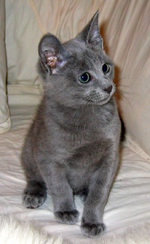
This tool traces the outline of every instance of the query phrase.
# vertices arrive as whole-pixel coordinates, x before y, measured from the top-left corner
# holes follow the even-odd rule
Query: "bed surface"
[[[125,144],[121,150],[121,162],[119,171],[111,192],[108,202],[105,209],[104,217],[104,221],[107,227],[106,233],[99,239],[88,239],[81,234],[80,227],[80,222],[75,225],[68,225],[57,223],[53,216],[53,208],[50,196],[49,195],[43,206],[35,210],[26,209],[22,204],[22,193],[26,184],[24,175],[21,167],[20,158],[21,150],[26,133],[35,112],[35,106],[15,105],[11,105],[11,113],[12,127],[9,132],[0,135],[0,214],[1,216],[5,214],[11,214],[22,221],[32,221],[33,224],[48,233],[63,235],[64,240],[68,240],[71,243],[113,243],[114,235],[120,235],[120,233],[127,233],[129,229],[134,231],[141,236],[145,227],[149,228],[147,234],[150,240],[150,164],[132,151]],[[76,196],[76,205],[78,210],[82,213],[83,205],[80,199]],[[119,243],[119,237],[114,243]],[[143,243],[147,243],[143,239]]]

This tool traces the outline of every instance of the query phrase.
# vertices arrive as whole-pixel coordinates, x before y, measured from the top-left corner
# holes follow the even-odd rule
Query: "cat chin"
[[[110,99],[105,100],[100,102],[95,103],[97,102],[91,104],[94,104],[92,105],[102,106],[108,103]]]
[[[108,98],[103,100],[99,103],[101,106],[107,104],[109,102],[112,97],[111,95],[109,98],[108,96]]]
[[[110,96],[101,100],[97,100],[91,99],[92,100],[87,100],[87,103],[85,104],[93,105],[97,105],[101,106],[106,104],[111,100],[112,96]]]

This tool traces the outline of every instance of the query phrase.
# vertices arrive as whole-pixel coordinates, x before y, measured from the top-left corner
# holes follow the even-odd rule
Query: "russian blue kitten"
[[[115,101],[113,97],[115,90],[115,86],[113,82],[114,68],[113,63],[109,57],[104,53],[102,39],[99,33],[98,22],[98,14],[97,12],[88,24],[77,37],[63,44],[54,35],[50,34],[44,35],[39,44],[39,56],[38,69],[43,79],[44,87],[44,95],[34,120],[26,138],[22,155],[22,163],[27,179],[27,186],[24,191],[23,198],[24,205],[28,208],[36,208],[42,205],[46,199],[47,191],[51,196],[53,201],[55,218],[58,222],[70,224],[74,224],[78,221],[79,213],[76,208],[74,200],[74,195],[78,194],[84,197],[84,209],[81,224],[81,229],[84,235],[91,237],[99,235],[104,231],[105,227],[103,223],[103,213],[116,172],[118,164],[118,156],[120,136],[120,122]]]

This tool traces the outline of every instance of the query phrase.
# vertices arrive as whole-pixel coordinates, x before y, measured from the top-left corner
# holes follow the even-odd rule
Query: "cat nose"
[[[112,89],[112,85],[109,86],[103,90],[106,91],[109,95],[111,93]]]

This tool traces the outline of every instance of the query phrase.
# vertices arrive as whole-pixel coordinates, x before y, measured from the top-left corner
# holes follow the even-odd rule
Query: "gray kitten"
[[[43,79],[44,85],[44,95],[34,120],[26,138],[22,155],[22,163],[27,179],[27,186],[24,191],[23,199],[24,205],[28,208],[36,208],[42,205],[46,199],[48,192],[51,196],[53,201],[55,218],[58,222],[70,224],[74,224],[78,221],[79,213],[76,209],[74,199],[74,195],[78,194],[84,197],[84,209],[81,224],[81,229],[84,235],[91,237],[99,235],[104,231],[105,227],[103,223],[103,213],[116,172],[118,164],[118,156],[120,136],[120,122],[115,101],[113,97],[115,90],[115,86],[113,82],[114,68],[113,63],[109,57],[104,53],[102,39],[99,33],[98,22],[98,11],[88,24],[77,37],[63,44],[53,34],[48,34],[43,37],[39,44],[39,56],[38,69]]]

